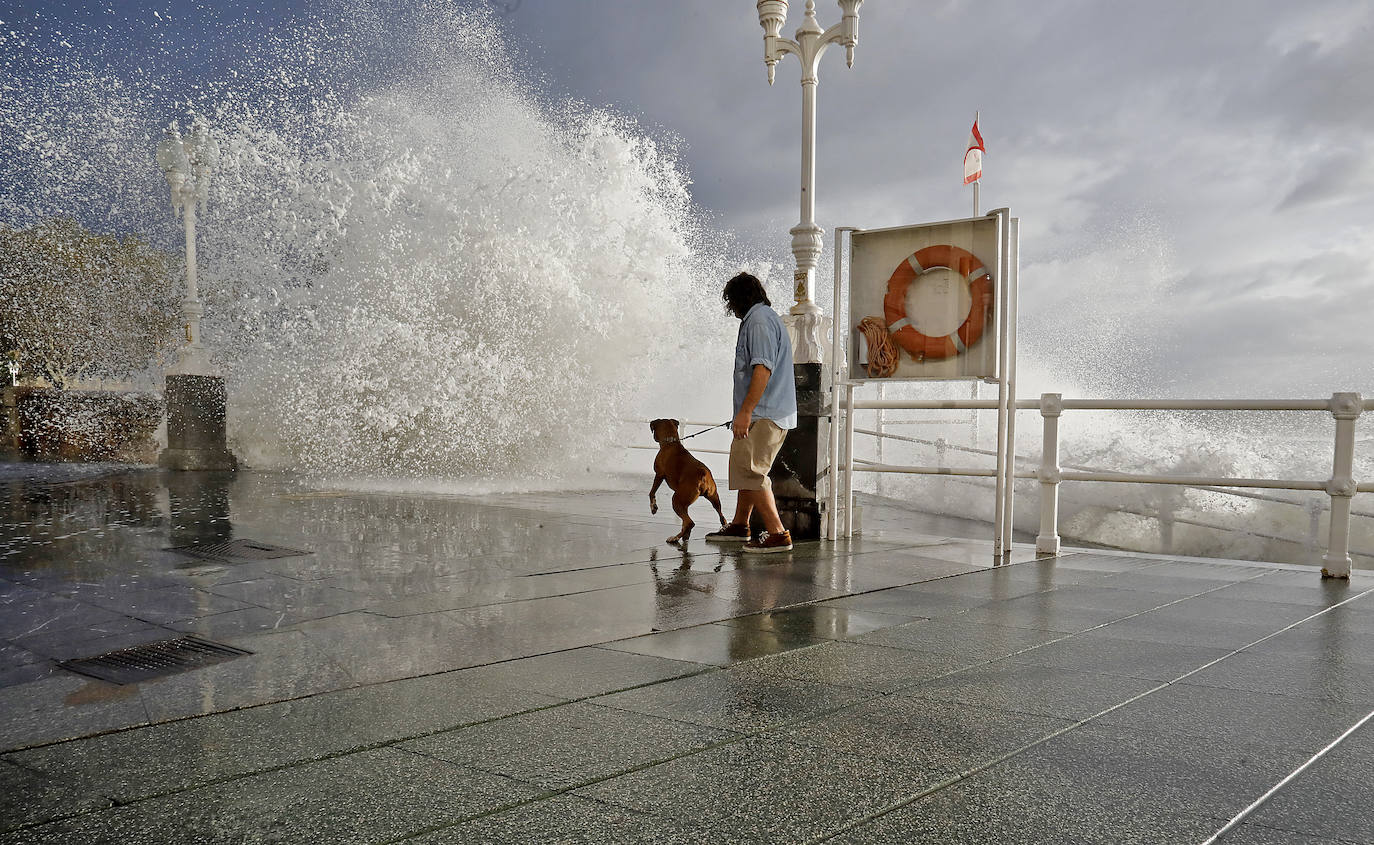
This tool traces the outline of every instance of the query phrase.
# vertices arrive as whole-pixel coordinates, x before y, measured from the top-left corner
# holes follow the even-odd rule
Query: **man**
[[[768,473],[788,431],[798,425],[791,343],[780,317],[775,313],[759,279],[749,273],[741,273],[728,281],[722,295],[728,310],[741,320],[737,340],[733,379],[733,436],[729,462],[729,488],[739,492],[733,521],[722,530],[705,535],[707,541],[744,543],[744,553],[772,553],[792,550],[791,534],[782,527]],[[765,529],[757,538],[750,538],[749,519],[756,508]]]

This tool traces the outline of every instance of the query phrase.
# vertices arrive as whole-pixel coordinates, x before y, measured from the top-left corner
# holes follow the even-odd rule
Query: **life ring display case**
[[[998,375],[1000,334],[998,319],[1004,287],[998,271],[1007,266],[1007,241],[998,216],[990,216],[928,224],[854,231],[850,235],[849,286],[849,379],[854,381],[948,379],[995,379]]]

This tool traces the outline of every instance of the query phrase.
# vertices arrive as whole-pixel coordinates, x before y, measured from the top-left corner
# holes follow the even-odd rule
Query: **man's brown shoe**
[[[708,542],[737,543],[744,543],[750,540],[750,533],[748,525],[743,523],[730,523],[719,530],[705,535],[704,540]]]
[[[758,538],[745,543],[742,550],[747,553],[774,553],[790,551],[793,547],[790,532],[785,530],[777,534],[771,534],[766,531],[762,532]]]

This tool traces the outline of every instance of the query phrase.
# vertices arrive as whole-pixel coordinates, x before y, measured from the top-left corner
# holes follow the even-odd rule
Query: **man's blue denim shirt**
[[[770,369],[771,375],[760,400],[753,412],[753,417],[770,419],[784,430],[795,429],[798,420],[795,390],[795,381],[791,343],[782,320],[771,307],[757,302],[746,314],[739,327],[734,367],[733,399],[734,409],[737,414],[749,389],[754,365],[762,364]]]

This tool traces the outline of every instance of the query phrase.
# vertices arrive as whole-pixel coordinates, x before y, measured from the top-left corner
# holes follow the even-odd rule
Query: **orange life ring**
[[[950,245],[933,245],[914,252],[895,269],[888,282],[888,291],[884,299],[885,319],[893,339],[917,360],[950,358],[965,351],[979,340],[985,328],[993,299],[993,285],[990,273],[972,252]],[[957,273],[968,282],[972,301],[967,318],[956,331],[946,336],[932,337],[919,333],[907,318],[905,300],[909,286],[920,274],[938,267],[946,268]]]

